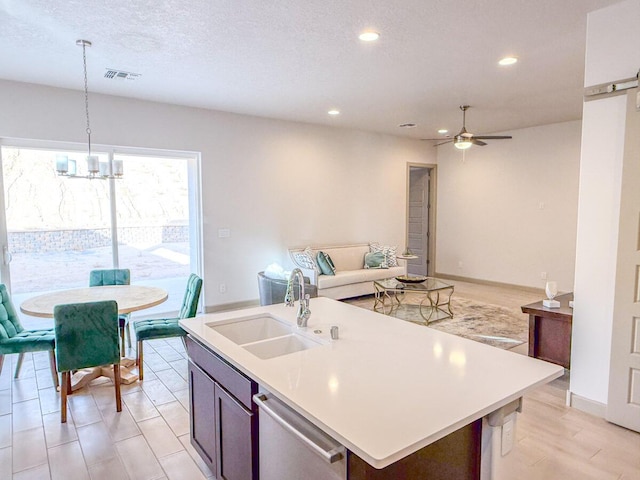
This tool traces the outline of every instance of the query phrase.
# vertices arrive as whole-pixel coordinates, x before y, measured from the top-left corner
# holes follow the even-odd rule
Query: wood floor
[[[204,479],[211,475],[189,444],[188,396],[186,355],[179,339],[149,341],[145,348],[145,381],[123,387],[123,412],[116,414],[112,383],[107,379],[75,393],[70,397],[69,422],[65,425],[60,424],[59,397],[53,388],[46,353],[27,356],[19,379],[13,379],[14,355],[8,356],[0,380],[0,479],[136,479]],[[515,449],[502,459],[500,480],[546,479],[640,480],[640,435],[564,405],[569,378],[565,376],[525,397],[523,413],[518,416]],[[485,286],[454,281],[457,295],[514,309],[542,298],[539,294],[514,289]],[[526,354],[526,345],[517,349]]]

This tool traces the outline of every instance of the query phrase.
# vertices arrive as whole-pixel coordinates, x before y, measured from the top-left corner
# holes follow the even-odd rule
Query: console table
[[[529,348],[528,355],[532,357],[537,358],[561,365],[566,368],[570,368],[571,337],[573,308],[569,307],[569,301],[573,299],[573,293],[568,293],[555,297],[560,303],[560,308],[550,308],[544,307],[542,301],[526,305],[521,307],[523,313],[529,314]]]

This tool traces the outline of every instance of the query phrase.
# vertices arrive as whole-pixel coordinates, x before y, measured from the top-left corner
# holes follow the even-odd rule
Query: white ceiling
[[[435,137],[437,128],[449,128],[454,135],[461,127],[460,103],[473,105],[467,116],[467,129],[477,135],[581,118],[587,12],[619,2],[608,0],[363,0],[0,0],[0,78],[82,90],[82,49],[74,44],[80,37],[94,43],[88,51],[89,91],[296,121],[334,125],[414,137]],[[103,77],[107,67],[142,74],[137,80],[109,80]],[[362,43],[356,36],[367,28],[381,33],[378,42]],[[498,67],[497,60],[506,54],[516,54],[521,62],[511,67]],[[332,118],[325,113],[334,106],[342,114]],[[417,123],[415,129],[399,129],[399,123]]]

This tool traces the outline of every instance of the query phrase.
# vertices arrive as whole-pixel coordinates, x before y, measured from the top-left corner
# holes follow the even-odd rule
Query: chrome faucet
[[[299,305],[296,319],[298,327],[307,327],[307,323],[311,313],[309,306],[309,294],[305,294],[305,285],[303,273],[299,268],[295,268],[291,273],[288,283],[285,298],[285,304],[290,307],[295,306],[294,284],[295,280],[298,279],[299,293],[298,297],[299,299]]]

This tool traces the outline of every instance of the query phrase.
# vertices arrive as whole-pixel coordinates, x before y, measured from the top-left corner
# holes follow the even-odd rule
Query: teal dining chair
[[[137,353],[136,364],[138,365],[139,379],[143,381],[143,341],[148,340],[161,338],[182,337],[184,344],[184,337],[187,333],[179,326],[179,320],[194,317],[197,311],[197,307],[202,287],[202,279],[195,274],[191,274],[188,280],[186,290],[178,317],[167,319],[155,319],[141,320],[134,322],[134,330],[137,341]]]
[[[18,378],[23,359],[25,353],[41,351],[49,351],[50,355],[50,363],[53,382],[55,387],[59,386],[54,347],[55,349],[55,337],[53,329],[33,330],[28,330],[23,328],[5,285],[0,283],[0,374],[2,371],[4,360],[4,356],[8,354],[19,354],[18,360],[15,373],[15,378]]]
[[[122,408],[120,385],[120,363],[118,308],[116,302],[112,300],[105,301],[68,304],[54,306],[55,341],[57,368],[62,374],[61,399],[61,422],[65,423],[67,419],[67,397],[71,371],[104,365],[113,364],[116,405],[117,412],[121,412]]]
[[[90,272],[89,286],[92,287],[99,286],[122,285],[130,285],[130,269],[102,269],[100,270],[94,270]],[[119,316],[119,329],[121,345],[121,354],[124,358],[126,352],[125,345],[125,330],[128,341],[128,347],[131,348],[131,337],[129,320],[130,316],[129,314],[123,314]]]

